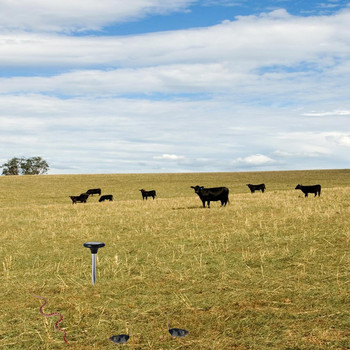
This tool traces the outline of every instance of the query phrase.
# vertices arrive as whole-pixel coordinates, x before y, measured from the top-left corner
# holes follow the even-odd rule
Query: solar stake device
[[[98,249],[105,246],[105,243],[101,242],[86,242],[82,245],[85,247],[90,249],[91,250],[92,258],[92,284],[95,285],[96,283],[96,257]]]

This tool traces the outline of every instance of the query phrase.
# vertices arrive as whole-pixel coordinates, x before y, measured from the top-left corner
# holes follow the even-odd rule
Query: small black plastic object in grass
[[[85,242],[83,245],[83,246],[88,248],[91,250],[92,258],[92,284],[95,285],[96,283],[96,256],[98,249],[105,246],[105,243],[101,242]]]
[[[129,334],[125,334],[115,335],[112,336],[108,339],[115,343],[126,343],[129,339],[131,335],[131,324],[130,327]]]
[[[167,320],[167,327],[169,332],[172,337],[184,337],[190,332],[185,329],[175,328],[173,328],[169,329],[169,322],[168,317],[166,314]]]
[[[109,338],[109,340],[110,340],[115,343],[125,343],[129,340],[130,336],[126,334],[122,334],[118,335],[114,335]]]

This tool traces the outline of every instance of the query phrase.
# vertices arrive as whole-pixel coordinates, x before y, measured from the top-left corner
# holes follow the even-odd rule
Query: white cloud
[[[186,158],[183,156],[178,155],[174,154],[163,154],[159,156],[154,156],[153,159],[162,160],[182,160]]]
[[[98,30],[107,25],[128,20],[146,16],[150,14],[165,14],[170,12],[183,10],[193,3],[193,0],[133,0],[131,1],[119,0],[29,0],[2,0],[0,3],[0,29],[13,29],[26,30],[49,31],[69,31]]]
[[[350,147],[350,135],[346,135],[342,136],[339,140],[339,144],[343,145],[344,146]]]
[[[55,173],[74,172],[78,173],[111,172],[160,172],[205,171],[228,171],[254,169],[283,169],[288,165],[288,169],[295,169],[317,167],[320,159],[327,159],[328,164],[337,164],[335,154],[345,162],[350,159],[343,144],[347,143],[350,134],[342,131],[342,123],[332,123],[333,132],[289,132],[288,120],[303,129],[303,117],[269,108],[259,108],[259,114],[255,115],[254,108],[235,104],[222,99],[207,101],[186,101],[178,99],[171,101],[154,101],[135,99],[122,99],[111,97],[101,98],[97,97],[64,99],[38,95],[0,97],[0,148],[7,151],[6,157],[39,155],[47,159]],[[274,149],[283,152],[296,152],[295,157],[283,157],[283,154],[274,154]],[[319,124],[318,120],[311,118],[314,124],[309,126],[312,130]],[[229,160],[236,157],[235,163]]]
[[[273,155],[280,158],[297,158],[301,159],[310,158],[321,158],[325,156],[329,156],[330,152],[323,149],[319,149],[317,150],[312,150],[296,152],[290,151],[285,151],[277,150],[273,152]]]
[[[340,145],[350,147],[350,135],[343,135],[345,136],[341,136],[338,140],[338,142]]]
[[[347,58],[350,54],[350,35],[347,35],[350,11],[344,11],[332,16],[302,18],[289,15],[284,11],[277,11],[259,16],[241,17],[237,20],[211,27],[123,37],[73,37],[51,34],[17,33],[0,33],[0,65],[8,67],[24,67],[36,70],[43,67],[54,72],[56,67],[66,66],[64,73],[39,76],[0,78],[0,93],[5,94],[39,93],[69,96],[95,96],[162,93],[160,94],[215,94],[232,95],[236,102],[264,105],[309,104],[324,101],[340,101],[339,106],[348,98],[350,91],[346,73],[349,69]],[[338,115],[345,115],[349,109],[333,110]],[[304,116],[315,116],[326,112],[309,112]]]
[[[43,35],[28,33],[4,33],[0,34],[1,51],[0,64],[7,65],[48,66],[57,64],[74,67],[85,67],[98,64],[114,67],[122,66],[129,67],[179,64],[183,63],[190,64],[225,62],[225,65],[237,72],[246,72],[266,66],[284,65],[289,66],[302,62],[315,64],[321,67],[330,63],[325,59],[335,57],[339,60],[347,58],[350,52],[350,38],[348,26],[350,19],[350,11],[344,11],[339,14],[327,17],[310,17],[302,18],[291,16],[278,16],[272,15],[244,17],[234,21],[210,27],[122,37],[72,37],[50,34]]]
[[[28,152],[25,156],[42,155],[57,172],[135,172],[158,171],[216,171],[280,169],[294,169],[336,166],[350,161],[348,152],[350,130],[345,121],[350,113],[348,74],[350,66],[350,37],[349,32],[350,10],[331,16],[302,18],[290,15],[283,10],[256,16],[242,17],[213,27],[122,37],[70,37],[66,35],[11,32],[3,31],[0,35],[0,66],[17,72],[17,77],[0,77],[0,148],[9,154],[8,158]],[[79,21],[75,27],[61,21],[64,15],[58,14],[58,21],[52,21],[53,27],[83,29]],[[28,75],[32,72],[41,72],[38,76],[19,76],[22,70]],[[90,22],[97,26],[110,19],[101,19]],[[173,2],[175,6],[185,5],[191,2]],[[172,6],[169,1],[164,3],[168,10]],[[38,27],[42,29],[48,24],[44,21]],[[86,12],[92,5],[88,0]],[[146,2],[133,2],[140,6]]]
[[[302,115],[307,116],[323,117],[334,116],[350,116],[350,110],[333,110],[335,111],[323,112],[313,112],[305,113]]]
[[[226,91],[229,89],[233,89],[242,84],[245,79],[249,79],[249,77],[231,71],[222,64],[180,64],[174,65],[140,68],[130,68],[104,71],[100,70],[88,70],[71,72],[49,77],[22,77],[0,78],[0,93],[23,93],[34,92],[38,93],[45,92],[60,94],[81,95],[95,95],[137,93],[150,93],[155,92],[170,93]]]
[[[237,164],[251,166],[259,166],[271,164],[275,162],[276,161],[267,156],[262,154],[254,154],[256,155],[251,155],[244,158],[238,157],[234,162],[234,164]]]
[[[335,142],[336,144],[347,147],[350,147],[350,133],[332,132],[334,133],[330,133],[327,135],[327,139]]]
[[[276,145],[280,148],[271,153],[278,159],[290,162],[291,158],[311,164],[315,161],[318,162],[322,161],[327,162],[337,161],[338,157],[342,158],[344,163],[350,161],[349,155],[345,148],[350,147],[350,131],[346,132],[340,131],[343,126],[341,122],[339,125],[339,131],[319,131],[321,132],[312,131],[281,133],[276,139]]]

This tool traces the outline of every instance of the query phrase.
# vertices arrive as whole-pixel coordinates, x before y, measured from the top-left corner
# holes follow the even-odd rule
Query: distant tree
[[[40,157],[23,158],[25,157],[19,158],[15,157],[11,159],[6,163],[4,163],[1,167],[3,170],[1,175],[34,175],[45,174],[49,170],[49,166],[47,162]]]
[[[20,174],[21,162],[21,158],[15,158],[17,157],[13,158],[6,163],[4,163],[1,167],[3,168],[2,175],[18,175]]]
[[[23,175],[33,175],[46,174],[49,169],[48,163],[40,157],[31,157],[33,158],[22,159],[21,166],[21,170]]]

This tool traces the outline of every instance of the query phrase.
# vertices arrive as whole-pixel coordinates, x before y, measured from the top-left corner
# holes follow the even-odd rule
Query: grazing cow
[[[229,201],[229,190],[227,187],[205,188],[202,186],[197,186],[199,185],[195,186],[191,186],[195,191],[195,192],[200,198],[203,204],[203,207],[205,207],[205,202],[207,202],[208,206],[209,209],[210,207],[210,202],[213,201],[221,201],[221,206],[226,206],[226,205]]]
[[[99,200],[99,202],[102,202],[106,200],[113,201],[113,195],[102,195]]]
[[[97,189],[89,189],[86,193],[93,196],[95,194],[101,195],[101,189],[99,188],[95,188]]]
[[[83,193],[78,196],[70,196],[71,200],[72,200],[72,204],[76,204],[77,202],[86,203],[87,200],[89,196],[89,194],[85,193]]]
[[[261,191],[263,194],[266,188],[265,184],[262,183],[262,184],[255,185],[251,184],[247,184],[247,185],[249,188],[252,194],[253,193],[256,191],[262,190]]]
[[[321,193],[321,185],[317,184],[319,185],[304,186],[300,184],[298,184],[295,189],[300,189],[305,195],[305,197],[308,197],[308,193],[314,193],[316,198],[317,195],[317,193],[319,197]]]
[[[146,199],[146,201],[148,197],[152,197],[154,199],[156,196],[156,191],[154,190],[147,191],[143,189],[140,190],[142,195],[143,200]]]

